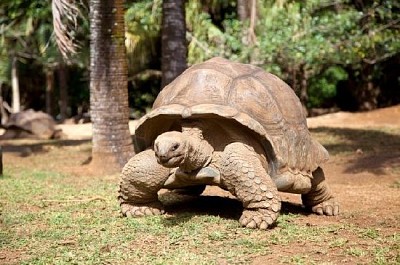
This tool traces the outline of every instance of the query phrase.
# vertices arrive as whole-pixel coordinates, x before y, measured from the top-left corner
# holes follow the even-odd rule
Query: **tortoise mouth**
[[[160,156],[162,157],[157,156],[157,162],[165,167],[170,168],[172,168],[180,166],[184,160],[184,156],[182,155],[178,155],[170,157],[166,157]]]

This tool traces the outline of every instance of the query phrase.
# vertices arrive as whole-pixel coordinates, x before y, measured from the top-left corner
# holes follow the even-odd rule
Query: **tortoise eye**
[[[178,149],[180,145],[178,144],[180,143],[177,143],[175,144],[171,147],[172,152],[173,151],[174,151]]]

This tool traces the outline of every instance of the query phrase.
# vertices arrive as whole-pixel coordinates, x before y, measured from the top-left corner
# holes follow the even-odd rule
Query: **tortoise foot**
[[[334,200],[336,199],[332,198],[316,205],[311,207],[311,211],[320,215],[335,216],[339,214],[339,204]]]
[[[274,225],[278,216],[278,212],[275,212],[269,209],[255,209],[253,210],[249,209],[245,209],[239,221],[241,225],[248,228],[252,228],[267,229]]]
[[[164,208],[161,202],[151,202],[153,203],[139,204],[133,204],[123,203],[121,206],[121,212],[123,216],[130,217],[140,217],[145,216],[160,215],[165,213]]]

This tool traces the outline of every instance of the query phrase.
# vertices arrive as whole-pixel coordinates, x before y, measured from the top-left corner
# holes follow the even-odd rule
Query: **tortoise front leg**
[[[148,149],[133,156],[124,167],[122,171],[118,198],[121,206],[121,211],[124,216],[131,217],[150,215],[158,215],[164,212],[161,202],[159,201],[157,192],[162,188],[164,183],[168,177],[170,169],[164,167],[158,164],[153,150]]]
[[[326,215],[330,216],[339,214],[339,205],[334,198],[334,197],[327,185],[324,174],[323,170],[321,168],[317,168],[313,173],[313,177],[311,180],[311,190],[307,193],[302,195],[302,200],[304,205],[309,208],[314,212],[321,215]]]
[[[259,156],[252,147],[246,145],[241,143],[234,143],[227,145],[221,156],[221,163],[220,168],[222,185],[224,186],[243,203],[244,209],[243,213],[239,221],[241,225],[250,228],[255,228],[266,229],[272,226],[276,221],[281,207],[281,203],[277,189],[271,178],[267,173],[260,160]]]

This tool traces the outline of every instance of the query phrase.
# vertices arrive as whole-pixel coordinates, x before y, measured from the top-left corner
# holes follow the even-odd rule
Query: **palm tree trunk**
[[[62,121],[66,119],[68,116],[68,95],[67,74],[67,70],[65,66],[64,62],[60,62],[58,69],[59,89],[60,96],[59,103],[60,113],[60,117]]]
[[[12,82],[12,109],[13,113],[15,113],[20,112],[21,108],[20,103],[20,97],[19,82],[17,66],[18,65],[18,61],[16,57],[13,57],[12,62],[11,76]]]
[[[8,119],[8,114],[4,106],[3,95],[3,82],[0,81],[0,108],[1,120],[0,125],[5,125],[7,123]]]
[[[133,154],[133,147],[128,125],[129,117],[128,100],[127,77],[127,63],[125,53],[124,32],[124,19],[123,0],[90,0],[90,37],[91,41],[90,48],[91,55],[90,62],[90,89],[91,119],[93,124],[92,155],[92,164],[97,170],[101,170],[109,172],[115,172],[119,171]]]
[[[45,99],[46,109],[46,113],[52,116],[54,116],[55,112],[54,103],[54,74],[53,69],[48,69],[45,71],[46,79],[46,88]]]
[[[185,0],[163,0],[162,13],[163,11],[162,26],[162,83],[161,88],[167,85],[172,81],[187,68],[187,52],[186,33],[185,10]]]

